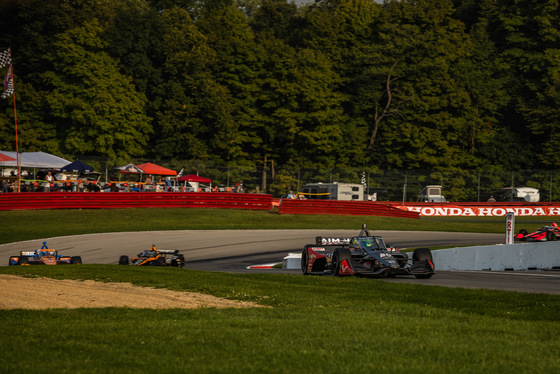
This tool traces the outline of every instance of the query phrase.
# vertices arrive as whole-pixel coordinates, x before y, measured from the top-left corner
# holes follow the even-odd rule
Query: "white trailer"
[[[501,199],[499,199],[503,201],[524,202],[540,202],[540,192],[537,188],[523,187],[510,187],[508,188],[503,188],[501,191]]]
[[[364,184],[338,183],[317,183],[307,184],[302,187],[302,192],[298,193],[308,199],[342,200],[351,201],[363,201],[365,196],[364,188]]]

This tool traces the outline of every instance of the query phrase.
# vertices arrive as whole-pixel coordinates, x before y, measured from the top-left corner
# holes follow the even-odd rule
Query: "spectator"
[[[159,179],[156,187],[156,192],[164,192],[165,184],[163,181],[162,183],[162,179]]]
[[[51,175],[53,174],[49,171],[45,177],[46,182],[43,185],[43,190],[46,192],[50,192],[51,184],[52,183],[54,182],[54,176]]]
[[[85,179],[81,174],[77,181],[78,191],[80,192],[84,192],[85,190],[84,182],[85,184],[86,180]]]
[[[491,203],[496,202],[495,198],[493,196],[489,196],[491,197],[486,201]]]
[[[14,182],[12,181],[5,181],[3,185],[3,192],[14,192]]]

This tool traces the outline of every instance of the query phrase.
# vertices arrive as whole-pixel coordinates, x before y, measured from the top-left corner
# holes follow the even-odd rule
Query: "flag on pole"
[[[8,49],[0,53],[0,68],[1,68],[7,65],[11,64],[11,56],[10,49]]]
[[[10,96],[14,93],[13,79],[12,70],[12,66],[10,65],[3,82],[4,86],[4,91],[0,97],[2,99],[6,98]]]

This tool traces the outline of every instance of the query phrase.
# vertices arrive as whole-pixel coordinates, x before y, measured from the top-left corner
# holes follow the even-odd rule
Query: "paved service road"
[[[249,270],[245,268],[250,265],[279,262],[289,253],[299,253],[304,245],[314,243],[316,236],[346,237],[356,235],[359,230],[182,230],[174,231],[132,232],[96,234],[50,238],[46,239],[49,247],[57,250],[66,255],[81,255],[84,264],[100,263],[105,264],[116,264],[120,255],[133,256],[155,244],[158,249],[179,249],[186,256],[187,268],[214,271],[241,272],[276,272],[300,274],[299,270],[268,269],[264,270]],[[484,288],[560,294],[560,272],[464,272],[442,271],[429,280],[418,280],[412,277],[401,277],[385,280],[393,282],[411,282],[423,284],[471,288]],[[369,231],[374,235],[382,235],[387,243],[396,245],[400,248],[428,246],[478,245],[504,243],[506,234],[493,234],[403,231]],[[10,255],[16,255],[22,250],[34,250],[42,245],[43,240],[32,240],[23,242],[0,245],[0,259],[6,266]]]

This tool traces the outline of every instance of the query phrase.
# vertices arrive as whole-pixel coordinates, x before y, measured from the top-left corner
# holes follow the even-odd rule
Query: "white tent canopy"
[[[53,169],[59,169],[69,164],[70,162],[63,158],[46,153],[42,152],[24,152],[20,154],[20,167],[34,168]],[[17,161],[7,161],[1,163],[1,166],[17,167]],[[17,156],[16,152],[0,151],[2,153],[15,159]]]

